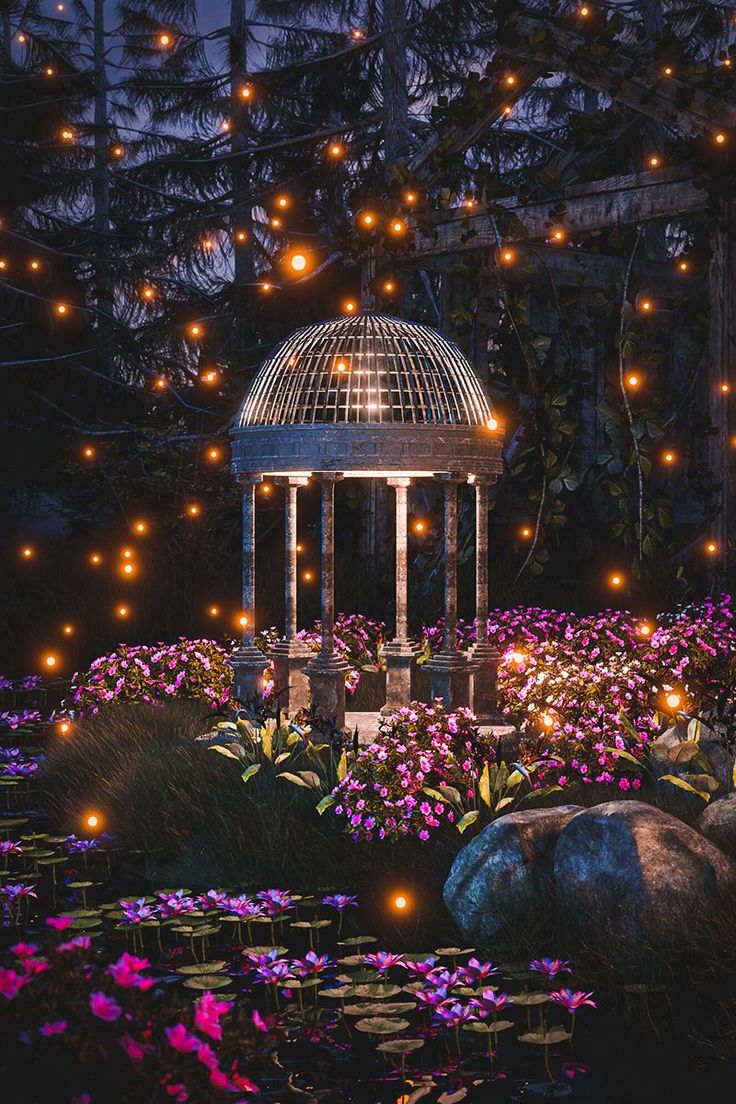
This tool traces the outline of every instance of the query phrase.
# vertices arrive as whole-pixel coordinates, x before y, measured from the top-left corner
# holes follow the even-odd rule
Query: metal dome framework
[[[495,652],[483,632],[467,654],[457,650],[457,583],[458,487],[467,482],[474,486],[476,513],[476,615],[479,626],[488,625],[488,532],[489,486],[502,470],[502,438],[489,400],[469,361],[453,343],[432,328],[367,310],[356,314],[302,327],[283,342],[262,365],[244,401],[232,433],[231,467],[243,486],[243,607],[245,622],[242,645],[232,658],[238,698],[251,702],[262,694],[264,669],[272,664],[282,706],[293,711],[310,705],[313,714],[340,728],[345,724],[345,662],[335,650],[334,555],[335,486],[343,477],[381,479],[394,489],[396,513],[395,637],[384,649],[387,671],[386,713],[411,700],[413,670],[419,649],[408,637],[408,488],[420,478],[437,479],[443,487],[445,628],[442,651],[423,667],[430,675],[432,699],[442,698],[449,707],[471,704],[482,721],[495,720]],[[285,633],[266,658],[255,646],[255,526],[256,488],[266,474],[285,489]],[[314,659],[297,637],[297,493],[310,479],[321,485],[321,551],[320,582],[322,641],[320,654]]]

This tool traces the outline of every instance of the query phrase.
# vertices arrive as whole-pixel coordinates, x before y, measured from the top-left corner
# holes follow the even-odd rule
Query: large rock
[[[489,939],[506,927],[525,918],[532,911],[540,913],[551,905],[553,858],[556,843],[564,827],[580,811],[580,807],[571,805],[509,813],[493,822],[468,844],[456,857],[444,888],[444,900],[451,914],[466,937],[478,941]]]
[[[695,826],[700,832],[726,853],[732,857],[736,856],[736,793],[732,792],[726,796],[713,800],[705,808],[696,821]]]
[[[580,813],[569,822],[560,836],[553,859],[558,917],[562,924],[597,942],[611,937],[622,944],[629,942],[663,943],[686,942],[686,935],[727,896],[736,890],[736,866],[720,849],[686,824],[650,805],[637,801],[611,801]]]

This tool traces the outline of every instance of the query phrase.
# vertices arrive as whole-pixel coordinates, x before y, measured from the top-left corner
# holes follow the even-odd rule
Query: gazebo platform
[[[379,713],[370,711],[348,711],[345,715],[345,727],[351,735],[357,727],[359,735],[359,744],[368,745],[374,740],[378,733],[379,724],[382,719]],[[510,736],[515,732],[514,725],[480,725],[480,733],[495,733],[501,738]]]

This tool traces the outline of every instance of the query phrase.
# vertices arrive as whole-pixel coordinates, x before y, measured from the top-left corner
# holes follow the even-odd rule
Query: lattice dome
[[[491,406],[471,365],[456,345],[428,326],[369,311],[303,326],[284,341],[263,364],[243,405],[238,423],[239,427],[329,423],[405,423],[451,426],[486,426],[492,415]]]

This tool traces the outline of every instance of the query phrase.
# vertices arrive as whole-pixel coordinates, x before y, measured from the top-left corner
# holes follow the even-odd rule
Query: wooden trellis
[[[552,227],[561,221],[567,234],[578,235],[623,225],[645,225],[710,212],[710,256],[707,280],[710,305],[709,344],[701,388],[715,432],[709,439],[709,464],[719,489],[719,509],[712,534],[722,547],[724,570],[733,563],[736,546],[736,419],[732,402],[724,401],[723,383],[736,393],[736,214],[732,200],[720,200],[716,210],[707,191],[698,185],[693,167],[687,164],[578,183],[576,178],[601,151],[597,140],[581,150],[562,152],[542,173],[549,181],[548,194],[529,202],[513,198],[496,200],[487,208],[435,211],[415,234],[414,250],[403,263],[448,272],[462,255],[492,251],[497,245],[495,222],[500,218],[508,229],[503,242],[516,241],[524,251],[524,279],[533,278],[535,264],[542,279],[552,274],[559,285],[591,290],[621,278],[626,261],[580,250],[561,250],[547,245]],[[563,73],[653,121],[676,129],[687,137],[724,135],[729,142],[736,124],[736,103],[692,89],[675,76],[666,76],[638,53],[609,47],[604,57],[594,54],[585,35],[525,14],[505,34],[492,69],[474,90],[475,118],[470,125],[449,127],[426,142],[405,166],[395,166],[397,174],[427,188],[442,178],[442,163],[449,157],[461,155],[507,115],[507,109],[544,74]],[[658,298],[674,297],[702,285],[702,277],[674,274],[671,264],[637,260],[632,272],[639,286],[656,287]],[[480,265],[484,291],[498,281],[493,265]],[[636,116],[627,115],[618,125],[614,140],[634,124]],[[503,278],[519,279],[511,269]]]

